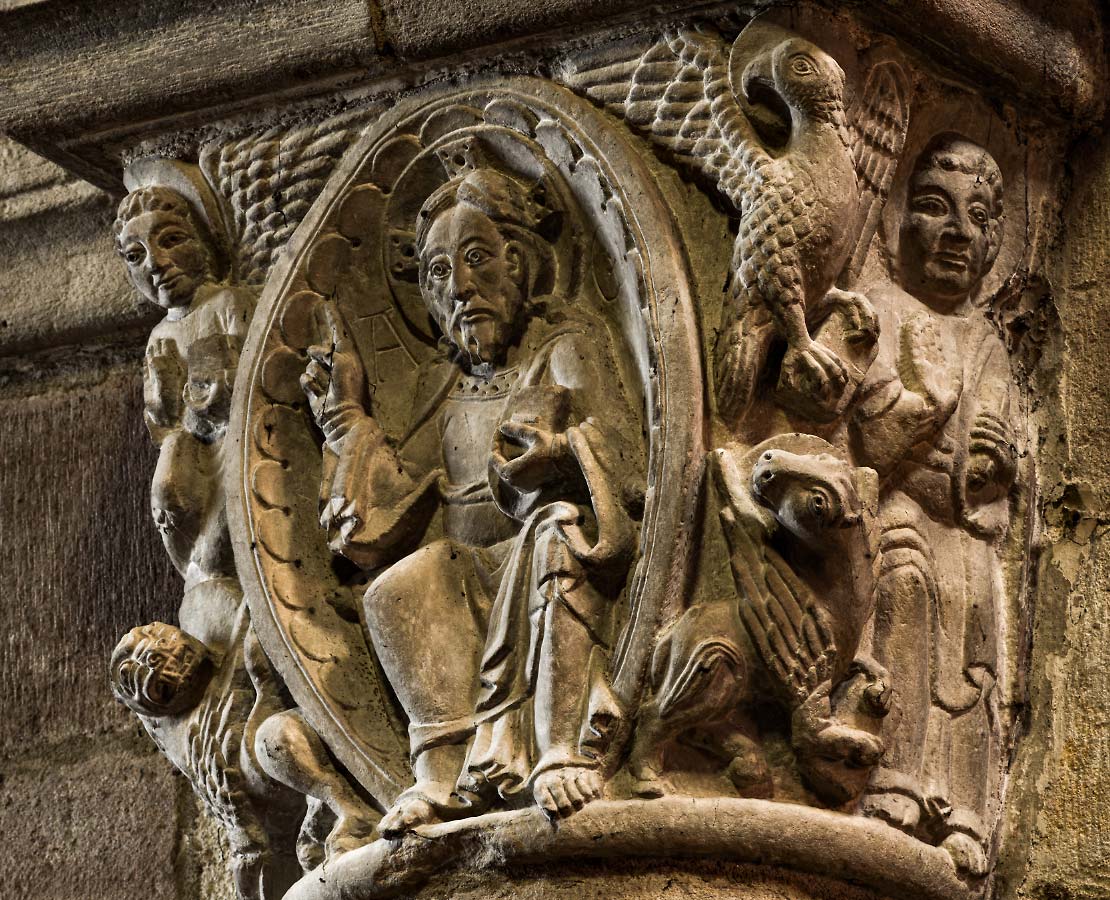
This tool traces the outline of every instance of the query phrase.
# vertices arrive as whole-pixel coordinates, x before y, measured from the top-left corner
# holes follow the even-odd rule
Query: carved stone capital
[[[145,625],[124,636],[111,661],[112,688],[188,780],[229,839],[236,890],[246,900],[437,896],[551,882],[602,862],[622,868],[629,897],[663,864],[695,880],[706,858],[728,865],[745,897],[825,895],[968,899],[990,895],[1027,682],[1022,643],[1032,609],[1038,451],[1025,365],[1038,352],[1030,319],[1060,198],[1064,146],[1102,109],[1101,20],[1092,6],[932,0],[830,9],[818,4],[670,5],[632,20],[614,3],[571,25],[558,4],[558,38],[487,48],[481,59],[444,56],[519,34],[512,17],[460,23],[455,47],[420,32],[394,5],[328,8],[302,0],[280,11],[255,5],[240,35],[201,26],[216,10],[181,11],[140,59],[112,55],[121,19],[94,30],[78,9],[59,54],[91,62],[78,92],[48,85],[32,118],[24,78],[42,84],[45,51],[30,39],[0,126],[102,185],[125,184],[112,236],[135,290],[163,313],[144,354],[144,418],[160,453],[151,493],[154,523],[184,584],[178,625]],[[234,67],[185,67],[180,35],[197,33],[190,55],[217,59],[249,36],[258,50]],[[42,29],[57,7],[48,1],[0,15]],[[455,20],[451,3],[427,20]]]

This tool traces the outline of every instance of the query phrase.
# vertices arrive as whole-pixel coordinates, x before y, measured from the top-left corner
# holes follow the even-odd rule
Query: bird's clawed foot
[[[843,762],[854,767],[871,767],[878,764],[886,750],[882,740],[869,732],[838,724],[831,724],[810,739],[809,747],[815,755]]]
[[[849,376],[847,368],[836,353],[812,339],[808,344],[789,348],[783,359],[780,378],[780,386],[788,386],[792,392],[821,400],[823,405],[834,407],[848,384]]]

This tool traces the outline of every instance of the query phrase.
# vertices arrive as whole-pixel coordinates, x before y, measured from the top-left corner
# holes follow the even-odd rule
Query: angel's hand
[[[967,489],[973,493],[980,493],[993,487],[1007,488],[1015,476],[1017,451],[1010,438],[1008,426],[1000,417],[990,413],[980,412],[976,417],[971,428],[968,441],[969,462],[967,468]]]
[[[153,426],[170,427],[179,421],[181,414],[182,395],[186,376],[185,365],[174,341],[164,338],[153,340],[148,347],[144,362],[144,403],[146,418]]]
[[[499,431],[501,438],[510,445],[525,448],[523,453],[511,459],[505,457],[500,441],[491,454],[490,465],[500,479],[519,491],[526,492],[538,489],[548,483],[560,480],[566,476],[567,464],[572,454],[565,433],[554,433],[523,422],[508,421],[501,424]]]

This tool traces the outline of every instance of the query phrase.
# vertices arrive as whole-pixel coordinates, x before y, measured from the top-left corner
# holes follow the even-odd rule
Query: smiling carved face
[[[156,210],[141,213],[126,221],[119,235],[118,244],[132,282],[146,299],[164,309],[189,306],[199,286],[212,278],[207,250],[191,222],[174,211]]]
[[[910,293],[939,309],[950,309],[968,299],[988,272],[997,253],[1001,234],[1001,221],[996,208],[995,189],[985,171],[971,164],[957,168],[929,166],[914,174],[910,189],[907,212],[901,228],[899,257],[902,283]]]
[[[475,206],[460,202],[441,212],[428,229],[421,253],[421,288],[427,307],[445,336],[471,365],[500,363],[519,333],[524,302],[524,267],[522,249],[517,242],[506,239],[492,220]]]

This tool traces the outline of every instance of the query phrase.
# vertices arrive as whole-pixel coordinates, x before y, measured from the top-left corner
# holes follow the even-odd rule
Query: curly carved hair
[[[204,247],[208,257],[210,271],[216,273],[221,269],[219,256],[209,228],[188,199],[177,191],[170,188],[155,186],[147,186],[132,191],[121,200],[113,226],[117,251],[122,252],[120,240],[124,228],[129,221],[145,213],[164,212],[174,215],[190,228]]]
[[[139,715],[158,716],[179,714],[194,705],[207,684],[212,672],[212,659],[206,645],[174,626],[156,622],[134,628],[120,640],[112,654],[109,670],[109,681],[115,697]]]

